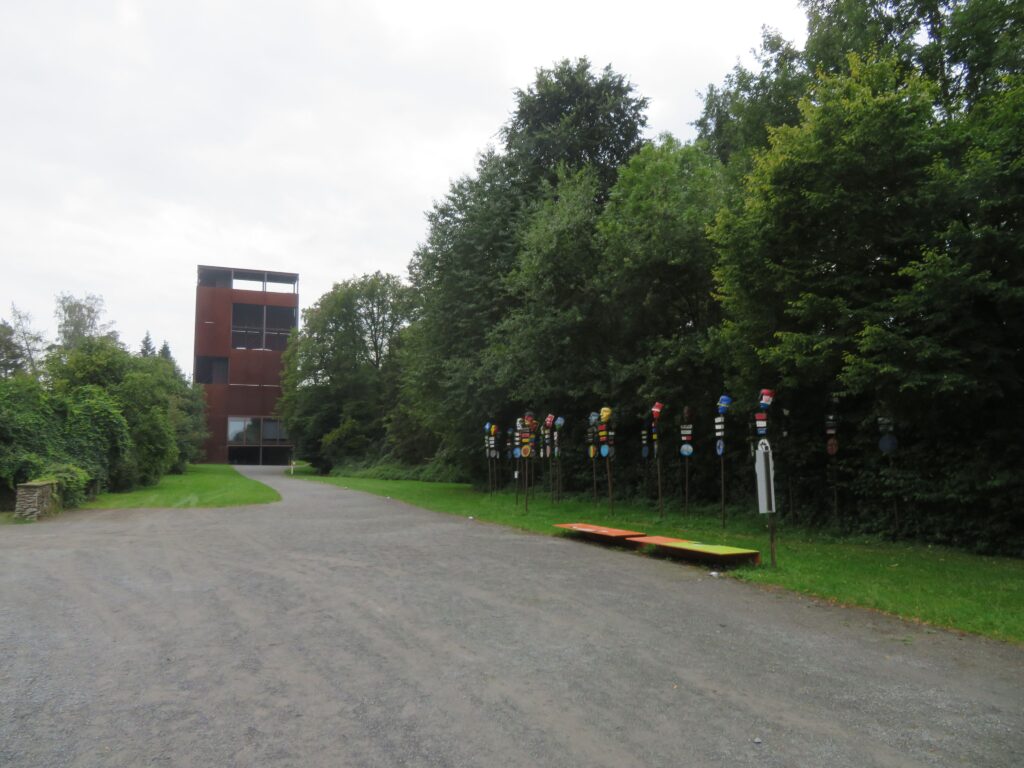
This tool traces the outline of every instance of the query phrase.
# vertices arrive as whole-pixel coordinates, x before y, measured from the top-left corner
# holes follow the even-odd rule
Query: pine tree
[[[144,357],[153,357],[156,353],[156,349],[151,338],[149,331],[147,330],[140,346],[139,356]]]

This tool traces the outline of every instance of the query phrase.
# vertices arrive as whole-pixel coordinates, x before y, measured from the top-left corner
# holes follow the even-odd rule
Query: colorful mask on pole
[[[729,409],[733,401],[731,397],[726,394],[722,394],[718,400],[717,405],[718,414],[724,415]]]
[[[660,402],[655,402],[651,409],[651,413],[653,421],[657,423],[660,418],[664,405]]]
[[[775,391],[770,389],[761,389],[759,397],[759,407],[763,410],[767,409],[772,403],[775,395]]]
[[[608,406],[601,408],[600,413],[600,422],[606,424],[610,421],[612,414],[612,409]]]

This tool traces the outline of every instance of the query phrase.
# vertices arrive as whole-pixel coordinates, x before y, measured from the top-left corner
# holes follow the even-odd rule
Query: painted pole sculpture
[[[523,467],[522,450],[523,440],[523,436],[525,429],[525,420],[521,417],[516,419],[516,427],[512,437],[513,450],[512,451],[515,463],[514,477],[515,483],[516,507],[518,507],[518,503],[520,484]]]
[[[644,498],[648,497],[648,477],[649,473],[648,468],[650,454],[649,439],[649,434],[652,426],[650,414],[644,417],[641,432],[641,456],[643,460],[643,469],[642,473],[643,481],[643,490]]]
[[[684,513],[688,514],[689,488],[689,466],[690,458],[695,451],[692,443],[693,425],[693,412],[691,406],[683,406],[683,420],[680,426],[680,451],[684,480]]]
[[[609,509],[613,511],[613,484],[611,462],[615,452],[614,440],[615,434],[614,429],[611,423],[612,410],[609,406],[601,407],[597,431],[600,454],[605,460],[608,491]]]
[[[523,464],[525,509],[528,513],[529,497],[532,483],[531,476],[536,471],[532,469],[534,455],[535,457],[537,450],[537,434],[538,424],[532,411],[527,411],[522,421],[522,428],[520,432],[520,453]]]
[[[651,439],[656,468],[658,499],[659,517],[664,518],[660,454],[659,447],[659,421],[665,406],[660,402],[655,402],[651,409]]]
[[[500,452],[498,446],[498,439],[500,432],[496,424],[487,421],[484,428],[485,434],[485,454],[488,461],[489,489],[489,493],[492,493],[500,487],[500,479],[501,475],[500,464]]]
[[[834,396],[830,401],[831,411],[825,418],[826,452],[829,458],[828,463],[827,480],[832,487],[833,505],[833,518],[837,523],[839,518],[838,505],[838,478],[837,457],[839,446],[837,433],[838,429],[838,418],[835,413],[835,407],[838,402]]]
[[[549,485],[552,501],[556,503],[561,500],[562,488],[562,478],[560,458],[559,434],[564,424],[564,418],[548,414],[542,428],[543,446],[543,452],[548,459],[548,465]]]
[[[768,436],[768,411],[774,399],[775,391],[763,388],[759,394],[759,409],[755,415],[755,428],[759,438],[757,448],[755,465],[759,507],[759,513],[768,515],[769,519],[771,565],[774,569],[776,562],[775,515],[776,510],[774,480],[774,468],[772,452]]]
[[[554,501],[554,487],[553,430],[554,418],[553,414],[547,414],[539,429],[540,435],[538,454],[539,459],[547,459],[547,468],[546,477],[549,493]]]
[[[723,528],[725,528],[726,521],[725,502],[725,464],[724,459],[725,445],[724,441],[725,431],[725,416],[732,403],[732,398],[726,394],[722,394],[717,403],[717,410],[718,414],[715,419],[716,451],[720,459],[721,514]]]
[[[596,412],[592,412],[589,416],[588,422],[587,441],[588,446],[587,451],[592,467],[592,477],[593,499],[596,503],[597,497],[596,458],[599,452],[598,433],[598,426],[600,422],[600,415]]]
[[[518,477],[516,473],[517,459],[515,453],[515,441],[516,435],[514,426],[511,426],[506,430],[504,444],[504,457],[508,465],[510,475],[516,484],[518,483]],[[516,485],[516,491],[518,494],[518,485]]]

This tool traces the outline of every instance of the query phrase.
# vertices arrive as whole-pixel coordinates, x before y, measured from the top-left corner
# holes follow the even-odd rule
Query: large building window
[[[232,307],[232,347],[238,349],[259,349],[264,347],[263,337],[264,325],[264,307],[260,305],[234,303]]]
[[[290,331],[296,327],[297,321],[296,315],[297,311],[295,307],[288,307],[266,306],[265,344],[268,349],[282,351],[286,349]]]
[[[224,357],[197,356],[195,368],[195,382],[201,384],[224,384],[228,383],[228,358]]]
[[[257,417],[240,417],[228,416],[228,431],[227,438],[229,445],[259,445],[261,440],[261,419]]]
[[[287,433],[283,425],[279,420],[275,419],[265,418],[262,425],[262,436],[264,444],[289,444]]]
[[[286,348],[290,331],[297,326],[297,310],[293,307],[281,307],[234,303],[232,307],[232,347],[238,349],[269,349],[282,351]]]
[[[228,416],[227,441],[230,445],[291,445],[284,425],[277,419],[266,417],[252,417]]]

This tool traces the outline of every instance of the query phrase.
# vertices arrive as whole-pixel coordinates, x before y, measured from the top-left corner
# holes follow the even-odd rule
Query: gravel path
[[[277,470],[250,468],[245,471],[281,491],[282,503],[215,510],[76,511],[35,525],[0,528],[0,767],[27,768],[50,766],[298,766],[473,766],[505,768],[551,766],[1018,766],[1024,763],[1024,648],[926,628],[711,576],[704,570],[559,538],[531,535],[283,476]]]

